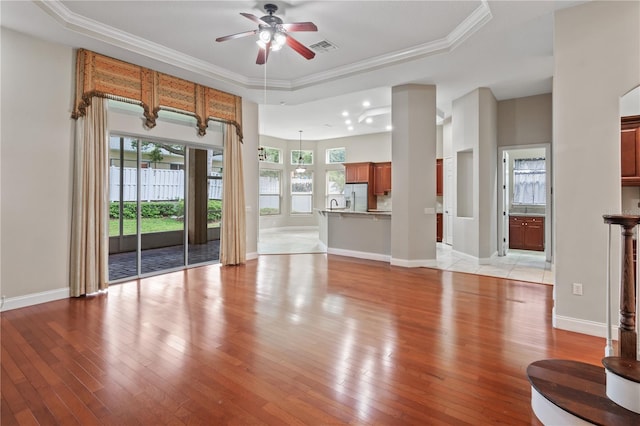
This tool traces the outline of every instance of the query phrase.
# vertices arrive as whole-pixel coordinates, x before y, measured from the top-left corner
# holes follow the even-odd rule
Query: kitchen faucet
[[[330,210],[333,210],[333,202],[337,203],[336,204],[336,207],[338,207],[338,201],[335,199],[331,199],[330,204]]]

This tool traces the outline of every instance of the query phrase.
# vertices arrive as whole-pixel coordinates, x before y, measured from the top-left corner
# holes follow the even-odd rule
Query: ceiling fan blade
[[[300,22],[296,23],[292,23],[282,24],[282,28],[289,32],[310,31],[318,31],[317,27],[314,23],[310,22]]]
[[[225,36],[217,38],[215,41],[217,42],[221,42],[229,40],[243,37],[257,34],[257,30],[250,30],[252,31],[248,31],[230,35]]]
[[[289,35],[285,33],[286,39],[286,43],[293,49],[308,60],[315,57],[315,53],[302,44],[298,41]]]
[[[266,22],[254,15],[249,13],[245,13],[241,12],[240,14],[245,17],[256,23],[260,25],[265,25],[269,26],[269,23]]]
[[[260,47],[258,54],[256,62],[256,64],[261,65],[266,63],[267,61],[271,45],[271,43],[267,43],[266,47],[264,49]]]

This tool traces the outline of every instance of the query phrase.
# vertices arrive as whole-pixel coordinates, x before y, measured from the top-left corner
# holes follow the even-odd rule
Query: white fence
[[[184,199],[184,170],[155,169],[151,168],[140,169],[141,195],[141,201],[150,201],[177,200]],[[123,170],[123,201],[136,201],[137,197],[137,183],[136,168],[129,168],[125,167]],[[120,190],[120,167],[111,166],[109,176],[109,201],[118,201]],[[222,199],[222,179],[208,179],[208,199]]]

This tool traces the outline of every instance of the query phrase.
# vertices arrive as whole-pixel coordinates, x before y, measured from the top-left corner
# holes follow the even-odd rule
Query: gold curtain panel
[[[191,115],[197,118],[198,135],[205,136],[208,119],[233,124],[241,141],[242,139],[242,118],[241,97],[227,93],[146,68],[105,56],[81,48],[77,52],[76,69],[76,93],[72,117],[76,119],[86,114],[86,109],[91,103],[91,97],[108,98],[137,104],[143,107],[146,120],[145,125],[149,128],[155,127],[159,111],[163,109]]]

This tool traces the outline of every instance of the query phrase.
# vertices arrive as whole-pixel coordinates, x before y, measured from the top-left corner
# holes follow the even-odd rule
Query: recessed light
[[[365,121],[367,124],[371,124],[373,121],[374,120],[370,117],[367,117]]]
[[[349,115],[348,111],[343,111],[342,114],[343,118],[344,117],[350,116]]]
[[[348,129],[350,131],[354,130],[353,126],[349,126]]]
[[[365,101],[362,103],[363,107],[368,107],[370,106],[370,102],[369,101]]]
[[[349,119],[347,119],[345,122],[345,124],[349,125],[353,122]]]

